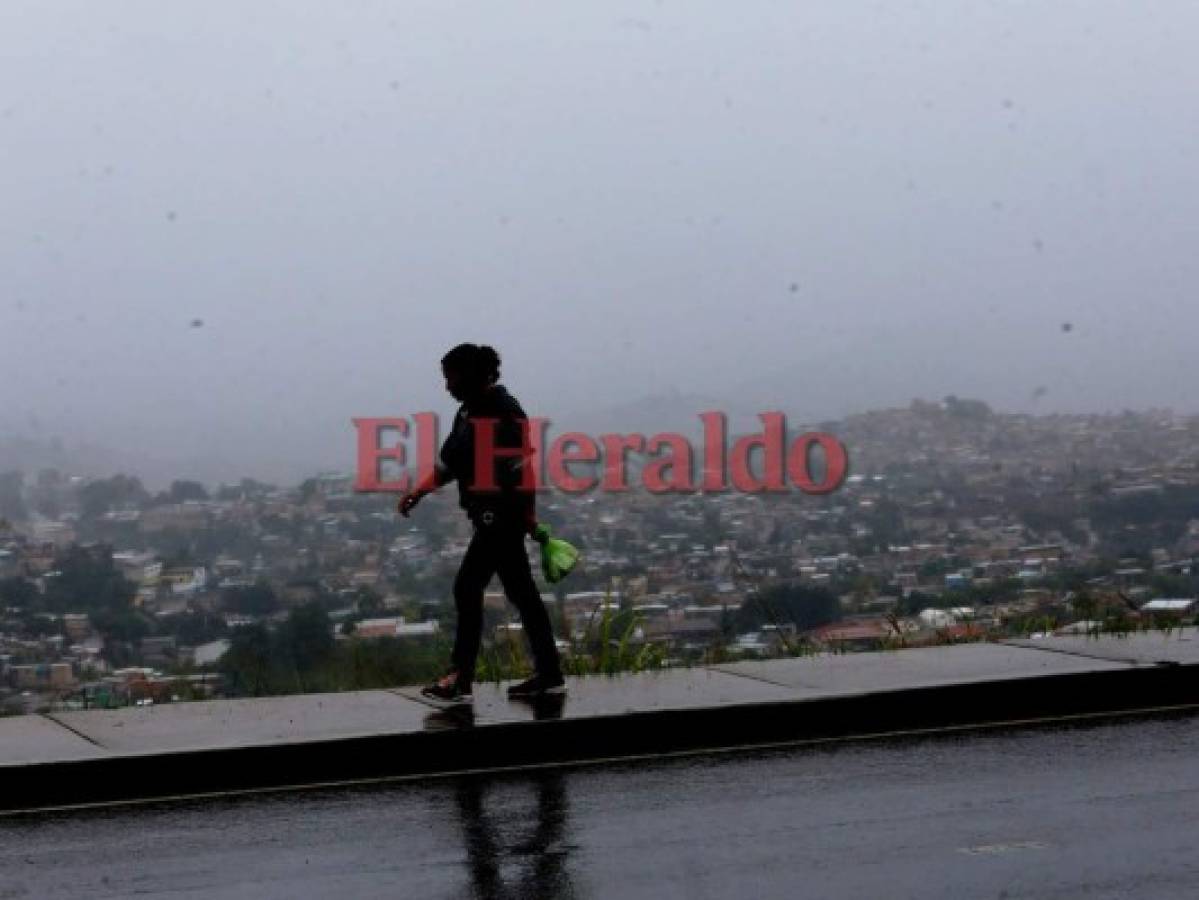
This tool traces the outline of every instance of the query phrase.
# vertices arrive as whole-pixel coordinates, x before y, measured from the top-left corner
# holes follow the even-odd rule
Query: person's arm
[[[441,486],[452,481],[454,477],[452,471],[439,460],[435,464],[433,470],[412,490],[404,494],[397,503],[397,509],[402,516],[407,517],[411,511],[425,495],[431,493]]]
[[[431,471],[414,490],[423,496],[454,480],[454,476],[450,469],[438,460]]]

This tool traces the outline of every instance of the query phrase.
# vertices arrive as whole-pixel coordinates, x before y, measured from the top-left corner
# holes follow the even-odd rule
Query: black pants
[[[498,521],[493,524],[476,524],[474,533],[454,582],[454,595],[457,613],[456,631],[452,662],[461,675],[473,679],[482,633],[484,592],[494,573],[498,574],[508,600],[516,606],[533,654],[536,671],[542,676],[553,677],[560,675],[560,663],[549,617],[531,572],[524,541],[524,531],[516,525]]]

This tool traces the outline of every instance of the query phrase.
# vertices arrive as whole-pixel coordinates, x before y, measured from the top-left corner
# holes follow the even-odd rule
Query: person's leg
[[[532,575],[525,547],[523,531],[507,530],[497,535],[496,569],[508,598],[517,608],[534,657],[534,664],[538,675],[549,678],[561,678],[560,663],[549,616]]]
[[[490,542],[482,532],[476,530],[464,556],[454,582],[453,590],[457,616],[452,662],[462,678],[473,681],[476,662],[481,641],[484,591],[495,570],[495,557]]]

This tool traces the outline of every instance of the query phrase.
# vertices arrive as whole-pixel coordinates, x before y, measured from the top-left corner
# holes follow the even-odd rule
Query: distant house
[[[404,623],[403,617],[386,617],[366,619],[359,621],[354,628],[354,636],[361,638],[394,637],[400,625]]]
[[[843,623],[835,623],[815,629],[808,634],[810,638],[823,645],[842,650],[868,651],[881,649],[892,633],[891,628],[885,620],[879,619]]]
[[[159,666],[166,665],[176,660],[178,655],[176,645],[176,639],[172,636],[144,637],[140,643],[141,654],[145,662],[152,666]]]
[[[119,568],[124,576],[136,584],[141,584],[149,575],[156,579],[161,571],[161,564],[155,564],[153,553],[147,551],[122,550],[112,553],[112,560],[115,566]]]
[[[774,649],[773,643],[767,641],[759,631],[740,635],[729,649],[740,655],[749,655],[753,656],[766,654]]]
[[[1060,561],[1064,554],[1061,544],[1038,544],[1018,547],[1014,552],[1014,556],[1024,560],[1027,566],[1029,560],[1046,561]]]
[[[1140,567],[1128,567],[1117,569],[1113,573],[1117,584],[1123,586],[1130,586],[1144,579],[1146,573],[1144,569]]]
[[[11,666],[7,669],[7,675],[13,686],[18,689],[49,689],[60,690],[72,687],[75,681],[72,665],[68,662],[56,662]]]
[[[158,577],[158,585],[167,589],[171,594],[190,597],[194,595],[205,587],[207,583],[207,573],[204,567],[183,566],[162,569]]]
[[[946,628],[956,623],[957,619],[950,611],[933,608],[927,608],[918,612],[917,619],[924,628],[933,629]]]
[[[78,642],[86,638],[91,632],[90,620],[86,613],[65,613],[62,617],[63,625],[68,637],[74,642]]]
[[[1193,617],[1199,610],[1199,599],[1193,598],[1160,598],[1149,601],[1140,607],[1140,614],[1158,619],[1180,619]]]
[[[646,638],[657,640],[663,639],[676,643],[693,646],[702,646],[712,641],[720,632],[719,622],[708,618],[685,618],[675,617],[649,619],[644,626],[644,634]]]
[[[439,633],[439,623],[436,621],[425,621],[423,622],[403,623],[397,628],[396,637],[401,638],[420,638],[433,637]]]
[[[435,621],[409,623],[405,621],[404,617],[387,617],[381,618],[365,619],[357,623],[353,633],[355,637],[368,639],[388,637],[397,638],[410,638],[433,637],[439,632],[439,624]]]
[[[204,667],[216,664],[230,647],[230,642],[226,639],[219,639],[214,641],[199,645],[193,648],[191,655],[193,664],[198,667]]]

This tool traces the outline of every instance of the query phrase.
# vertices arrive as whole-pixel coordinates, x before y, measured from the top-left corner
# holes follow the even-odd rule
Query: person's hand
[[[402,496],[397,504],[397,510],[402,516],[408,517],[412,509],[419,503],[423,496],[423,493],[419,491],[410,491]]]

